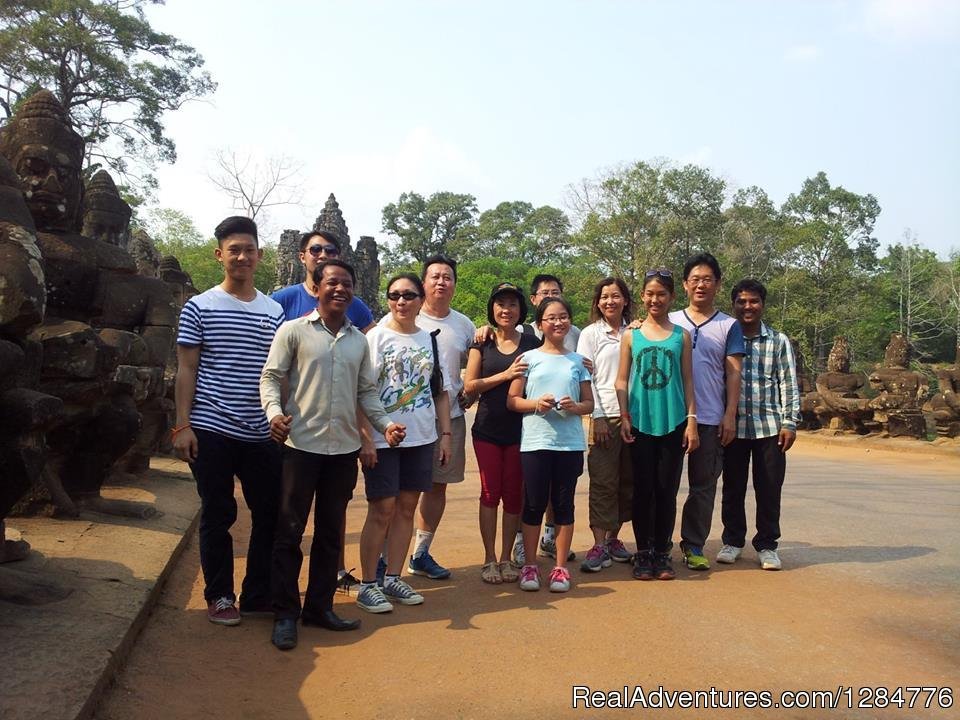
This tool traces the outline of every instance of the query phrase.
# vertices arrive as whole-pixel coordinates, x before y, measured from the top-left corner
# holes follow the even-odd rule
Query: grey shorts
[[[466,426],[465,415],[451,419],[451,456],[445,466],[439,466],[439,452],[440,442],[436,443],[433,458],[433,483],[451,484],[463,482],[465,474],[465,456]],[[440,427],[438,422],[437,429],[438,439],[440,436]]]
[[[363,467],[366,500],[373,500],[389,497],[397,497],[401,491],[426,492],[432,488],[432,461],[435,442],[424,445],[411,447],[377,448],[377,464],[372,468]]]

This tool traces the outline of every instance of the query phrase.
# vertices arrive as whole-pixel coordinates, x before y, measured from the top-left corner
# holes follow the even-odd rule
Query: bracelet
[[[174,438],[178,432],[179,432],[190,427],[189,422],[179,427],[172,428],[171,433],[171,438]]]
[[[697,419],[697,415],[695,414],[687,414],[686,417],[688,419],[690,418]]]
[[[452,436],[452,433],[450,432],[441,432],[441,436]]]

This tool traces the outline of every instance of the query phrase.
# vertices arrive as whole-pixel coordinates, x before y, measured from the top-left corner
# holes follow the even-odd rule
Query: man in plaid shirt
[[[799,389],[794,355],[788,337],[762,322],[767,289],[757,280],[745,279],[736,284],[731,293],[735,315],[742,328],[745,344],[738,409],[736,439],[726,448],[724,456],[722,499],[723,545],[717,556],[718,563],[732,564],[738,559],[745,544],[747,528],[744,504],[750,463],[752,457],[757,531],[752,541],[763,570],[778,570],[782,567],[777,548],[780,531],[781,492],[786,468],[785,455],[795,441],[800,409]]]

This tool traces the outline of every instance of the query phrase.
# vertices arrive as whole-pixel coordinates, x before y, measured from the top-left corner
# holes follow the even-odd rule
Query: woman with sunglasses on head
[[[299,237],[299,259],[306,271],[306,278],[303,283],[287,286],[271,294],[270,298],[281,304],[287,321],[311,314],[317,305],[317,291],[312,282],[314,271],[319,264],[329,259],[340,259],[342,254],[341,243],[337,235],[330,230],[309,230]],[[346,312],[348,318],[360,331],[365,333],[372,329],[374,322],[373,316],[368,306],[358,296],[354,296]]]
[[[594,406],[588,436],[589,514],[594,543],[580,567],[583,572],[598,572],[616,562],[630,562],[633,556],[618,537],[622,524],[632,518],[632,496],[633,480],[630,448],[622,440],[620,433],[621,418],[615,387],[620,357],[620,341],[632,317],[632,299],[625,282],[620,278],[606,277],[595,286],[591,308],[591,324],[582,330],[576,351],[592,362]]]
[[[485,556],[481,571],[481,580],[493,584],[517,581],[519,574],[509,561],[518,525],[522,502],[522,472],[520,456],[521,416],[507,409],[507,392],[511,381],[523,375],[527,368],[522,354],[539,346],[539,341],[533,336],[519,332],[516,327],[526,321],[527,308],[523,293],[515,284],[504,282],[495,286],[488,301],[487,314],[493,334],[482,342],[475,342],[470,349],[466,366],[465,391],[469,396],[479,396],[475,420],[472,426],[473,443],[480,475],[479,525]],[[497,511],[502,500],[503,508],[500,562],[497,562],[496,545]]]
[[[523,414],[520,454],[523,473],[524,498],[522,516],[522,529],[526,562],[520,573],[520,589],[534,591],[540,589],[540,572],[535,559],[543,516],[549,501],[553,504],[556,530],[557,563],[549,577],[549,589],[553,592],[567,592],[570,588],[570,575],[565,566],[574,531],[574,497],[577,480],[583,469],[583,454],[586,449],[581,416],[592,413],[594,405],[589,373],[583,363],[583,357],[564,348],[564,339],[571,329],[572,309],[563,298],[552,297],[541,300],[536,313],[536,323],[543,335],[542,347],[523,353],[527,368],[524,375],[513,380],[508,391],[507,408]]]
[[[390,316],[386,323],[377,326],[367,334],[372,366],[381,402],[392,419],[406,426],[405,440],[398,446],[391,449],[384,437],[364,421],[360,457],[363,468],[368,509],[360,540],[362,579],[356,603],[363,609],[375,613],[390,612],[394,602],[406,605],[422,604],[424,598],[400,578],[412,535],[414,515],[421,493],[431,489],[434,443],[440,443],[440,463],[444,464],[450,453],[450,418],[447,380],[437,383],[434,377],[435,354],[431,335],[415,324],[425,295],[421,279],[412,273],[401,273],[391,279],[386,287]],[[385,575],[381,586],[377,578],[378,561],[386,540],[387,547]],[[441,428],[438,441],[437,419]]]
[[[685,452],[689,455],[699,445],[692,373],[691,338],[687,331],[671,322],[668,315],[674,296],[674,281],[670,271],[662,268],[646,272],[641,299],[647,314],[640,326],[625,333],[621,341],[619,368],[615,386],[621,417],[620,433],[623,441],[631,446],[633,471],[632,523],[638,550],[634,560],[633,576],[640,580],[669,580],[675,577],[670,557],[673,533],[676,521],[676,503]]]

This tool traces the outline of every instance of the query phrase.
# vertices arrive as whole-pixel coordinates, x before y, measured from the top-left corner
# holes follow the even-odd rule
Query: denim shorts
[[[432,487],[433,458],[434,442],[423,445],[411,447],[377,448],[377,462],[374,468],[363,468],[366,499],[373,500],[388,497],[397,497],[401,491],[422,492],[430,491]]]

